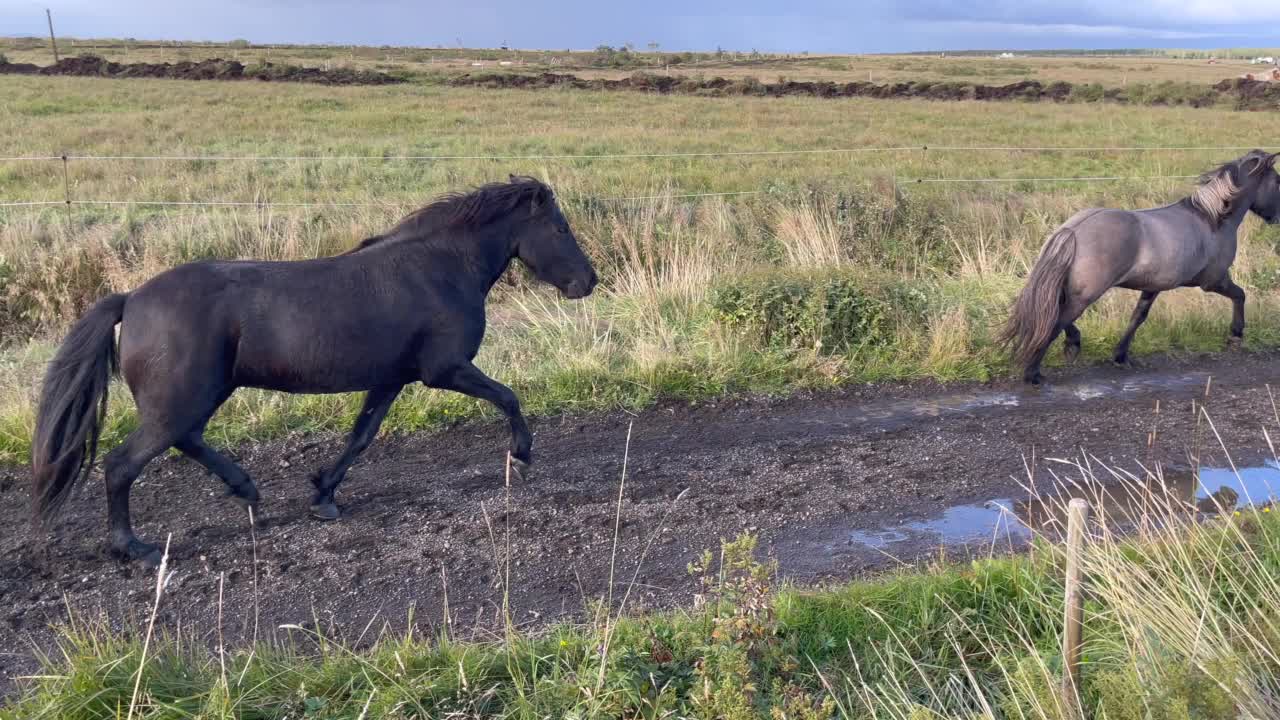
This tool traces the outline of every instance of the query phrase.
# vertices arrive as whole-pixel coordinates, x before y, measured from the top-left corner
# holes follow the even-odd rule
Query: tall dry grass
[[[490,304],[491,329],[480,357],[481,364],[516,388],[534,411],[642,406],[661,396],[700,397],[738,390],[828,386],[854,380],[924,377],[955,379],[990,377],[1004,366],[992,334],[1054,220],[1084,197],[908,193],[875,182],[801,190],[746,200],[687,200],[671,196],[622,206],[563,200],[580,242],[600,269],[603,287],[587,301],[569,303],[553,297],[516,271],[514,287],[501,283]],[[121,213],[71,221],[57,212],[0,225],[0,323],[5,329],[0,400],[0,457],[11,462],[24,458],[41,367],[66,324],[101,294],[131,289],[166,268],[202,257],[288,259],[335,254],[393,221],[401,211],[390,206],[333,213],[265,208],[254,212]],[[760,337],[723,326],[708,301],[711,292],[726,283],[787,266],[820,278],[836,272],[886,306],[893,341],[852,348],[846,353],[765,347]],[[294,431],[342,431],[356,410],[354,397],[298,397],[242,391],[215,420],[211,433],[230,442]],[[1224,343],[1230,303],[1193,289],[1163,294],[1135,343],[1135,352],[1217,349]],[[1236,277],[1249,290],[1248,337],[1255,348],[1280,344],[1277,309],[1280,271],[1270,230],[1251,220],[1244,228]],[[398,402],[387,425],[390,430],[414,430],[490,410],[469,400],[414,389]],[[1082,318],[1086,357],[1104,358],[1127,323],[1134,298],[1115,290]],[[115,393],[108,441],[131,426],[128,393]],[[1155,196],[1136,196],[1133,203],[1155,203]]]

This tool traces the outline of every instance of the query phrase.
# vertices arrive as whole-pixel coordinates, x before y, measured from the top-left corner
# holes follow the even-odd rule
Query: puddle
[[[967,505],[948,508],[939,518],[926,521],[909,522],[894,528],[871,532],[854,531],[848,535],[847,545],[858,545],[874,549],[886,549],[909,542],[915,544],[923,542],[934,545],[966,545],[981,542],[1009,539],[1030,539],[1030,531],[1025,525],[1012,517],[1009,510],[1014,504],[1009,500],[997,500],[981,505]]]
[[[971,546],[980,544],[1019,545],[1031,539],[1034,533],[1059,535],[1065,524],[1064,511],[1065,499],[1073,496],[1088,497],[1108,523],[1120,529],[1151,512],[1152,494],[1112,485],[1107,490],[1078,488],[1051,501],[998,499],[979,505],[964,505],[947,508],[940,516],[925,520],[905,522],[899,525],[874,531],[849,531],[833,543],[824,543],[833,555],[859,548],[894,553],[895,549],[927,549],[942,546]],[[1163,480],[1168,496],[1195,506],[1199,513],[1209,515],[1268,502],[1280,492],[1280,465],[1270,462],[1262,466],[1241,469],[1238,474],[1228,468],[1202,468],[1198,485],[1191,473],[1165,474]]]
[[[793,426],[807,431],[849,429],[858,426],[871,426],[887,430],[912,424],[922,419],[975,413],[987,409],[1000,407],[1039,408],[1061,408],[1067,403],[1081,403],[1103,398],[1119,398],[1146,393],[1203,387],[1210,375],[1203,372],[1153,375],[1141,378],[1127,377],[1092,379],[1011,391],[945,393],[936,398],[871,403],[815,414],[809,413],[789,419]],[[769,433],[777,433],[771,424]]]

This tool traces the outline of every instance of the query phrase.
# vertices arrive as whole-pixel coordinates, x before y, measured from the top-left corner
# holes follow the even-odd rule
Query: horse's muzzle
[[[598,279],[594,271],[584,280],[574,279],[569,281],[561,290],[563,295],[569,299],[580,299],[589,296],[597,285]]]

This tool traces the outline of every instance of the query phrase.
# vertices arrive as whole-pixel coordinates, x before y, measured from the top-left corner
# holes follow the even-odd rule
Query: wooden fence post
[[[56,64],[60,61],[51,16],[51,11],[46,7],[46,14],[52,50]]]
[[[1086,523],[1089,513],[1089,503],[1083,499],[1077,498],[1071,500],[1068,507],[1068,517],[1064,617],[1062,697],[1069,714],[1079,718],[1079,686],[1083,617],[1081,557]]]

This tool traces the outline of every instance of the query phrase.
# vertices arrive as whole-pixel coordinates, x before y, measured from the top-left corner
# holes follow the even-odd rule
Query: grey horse
[[[1229,271],[1237,252],[1237,230],[1250,210],[1271,224],[1280,220],[1280,180],[1274,170],[1277,154],[1255,149],[1202,175],[1195,193],[1168,206],[1142,210],[1090,208],[1076,213],[1050,236],[1015,303],[1000,340],[1012,350],[1013,360],[1023,368],[1026,383],[1040,384],[1042,359],[1059,334],[1065,332],[1064,356],[1073,361],[1081,349],[1081,334],[1074,321],[1113,286],[1142,292],[1128,327],[1114,351],[1114,362],[1127,365],[1129,345],[1160,292],[1181,287],[1196,287],[1228,298],[1233,302],[1232,343],[1243,338],[1245,293],[1231,278]]]

